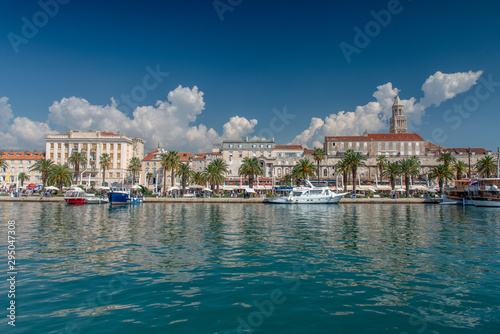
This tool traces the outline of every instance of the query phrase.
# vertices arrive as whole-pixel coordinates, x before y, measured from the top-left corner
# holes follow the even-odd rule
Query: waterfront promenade
[[[242,203],[264,203],[265,198],[262,197],[258,198],[250,198],[246,199],[242,198],[162,198],[146,197],[144,200],[145,203]],[[388,198],[358,198],[354,199],[348,198],[344,198],[339,202],[342,204],[438,204],[442,199],[407,198],[394,199]],[[64,202],[64,197],[46,197],[42,199],[38,197],[13,197],[1,196],[0,201],[5,202]]]

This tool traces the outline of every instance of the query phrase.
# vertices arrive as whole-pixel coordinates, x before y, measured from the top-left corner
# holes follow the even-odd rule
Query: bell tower
[[[392,107],[392,116],[390,120],[390,133],[407,133],[407,117],[404,113],[404,107],[401,101],[397,95],[394,102],[394,103]]]

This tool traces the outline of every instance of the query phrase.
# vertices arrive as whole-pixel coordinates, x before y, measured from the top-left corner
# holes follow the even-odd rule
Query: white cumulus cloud
[[[398,88],[394,88],[390,82],[379,86],[372,96],[376,99],[364,105],[356,107],[354,111],[341,111],[331,114],[323,119],[315,117],[312,118],[309,127],[293,139],[292,143],[312,147],[316,146],[324,141],[324,136],[353,135],[359,135],[366,131],[374,133],[388,130],[394,99],[399,93]],[[446,74],[439,71],[429,77],[422,86],[423,97],[418,103],[415,97],[401,100],[404,106],[405,113],[408,118],[409,131],[420,123],[426,109],[432,105],[438,106],[443,102],[453,98],[457,95],[467,91],[476,84],[483,71],[473,72],[472,71]]]
[[[123,133],[129,136],[141,137],[146,140],[146,149],[152,149],[159,143],[163,148],[194,152],[211,151],[214,143],[219,143],[223,138],[234,139],[240,138],[253,132],[257,123],[256,119],[248,120],[244,117],[234,116],[223,127],[223,134],[219,135],[215,130],[202,124],[194,124],[205,108],[204,95],[196,86],[192,88],[179,86],[167,94],[167,101],[159,101],[153,106],[140,106],[135,109],[131,117],[117,109],[118,105],[112,97],[109,105],[93,105],[83,98],[75,97],[64,98],[55,102],[49,107],[48,122],[44,123],[35,122],[23,117],[15,118],[12,124],[5,127],[0,134],[4,148],[22,147],[43,149],[45,135],[56,131],[64,134],[69,129],[79,131],[97,130]],[[4,119],[12,119],[12,111],[7,98],[0,98],[0,112]]]

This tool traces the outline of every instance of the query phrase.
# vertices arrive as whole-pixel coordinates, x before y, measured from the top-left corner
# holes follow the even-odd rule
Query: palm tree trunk
[[[394,177],[391,176],[390,179],[391,187],[393,192],[395,189],[395,181]]]
[[[163,183],[163,192],[167,191],[166,190],[166,176],[167,172],[165,167],[163,171],[164,176]]]
[[[405,179],[406,191],[406,197],[409,197],[409,186],[410,188],[409,181],[409,176],[407,175],[405,175]]]
[[[318,180],[318,184],[319,186],[320,178],[320,163],[318,159],[317,166],[317,170]]]
[[[184,176],[182,179],[182,194],[184,197],[185,191],[186,182]]]
[[[171,172],[171,187],[174,187],[174,176],[175,178],[174,174],[174,170],[172,167]]]
[[[344,191],[345,192],[347,192],[347,181],[348,177],[347,176],[347,172],[344,171],[343,174]]]
[[[103,180],[102,185],[104,188],[105,184],[105,174],[106,170],[107,169],[103,168]]]
[[[253,188],[253,174],[250,174],[249,177],[249,187],[252,188]]]
[[[356,168],[353,168],[352,171],[353,191],[354,195],[356,191],[356,176],[357,172]]]

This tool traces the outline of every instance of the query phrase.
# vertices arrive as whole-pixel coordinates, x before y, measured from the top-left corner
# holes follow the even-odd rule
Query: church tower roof
[[[397,95],[394,101],[393,107],[396,106],[403,106],[403,105],[398,95]]]

